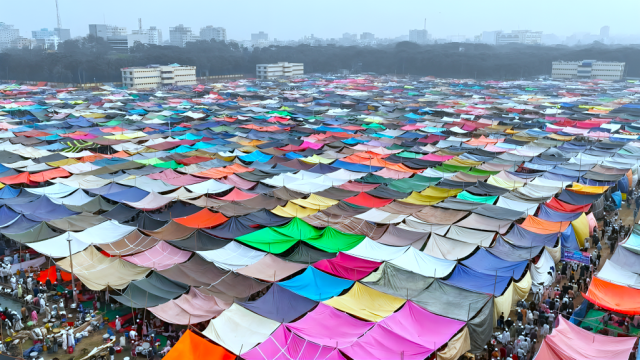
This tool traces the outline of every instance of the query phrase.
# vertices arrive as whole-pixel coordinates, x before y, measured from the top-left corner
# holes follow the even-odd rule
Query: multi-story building
[[[54,31],[58,37],[60,42],[63,42],[71,39],[70,30],[71,29],[55,28],[54,27]]]
[[[496,37],[496,45],[502,45],[514,43],[527,44],[533,45],[534,44],[542,44],[542,31],[518,30],[514,30],[510,33],[497,32]]]
[[[124,86],[130,89],[144,89],[159,88],[163,86],[171,86],[196,85],[196,66],[187,66],[175,64],[165,66],[155,65],[150,65],[146,67],[130,67],[121,69],[122,75],[122,81]]]
[[[108,37],[117,36],[126,36],[127,32],[126,27],[120,27],[111,25],[101,24],[89,24],[89,34],[94,36],[103,38],[106,41]]]
[[[269,39],[268,33],[264,33],[263,31],[259,31],[261,32],[251,34],[251,41],[253,42],[268,41]]]
[[[420,44],[424,44],[428,42],[428,31],[424,29],[416,29],[414,30],[410,30],[409,33],[409,40],[410,42],[414,42]]]
[[[363,41],[373,41],[375,40],[375,36],[373,33],[367,32],[363,32],[360,36],[360,40]]]
[[[10,43],[10,47],[22,49],[24,48],[27,49],[33,48],[34,42],[36,41],[29,38],[21,37],[16,38]]]
[[[19,29],[15,29],[13,25],[5,24],[7,23],[0,22],[0,49],[6,48],[11,46],[11,43],[15,40],[20,37],[19,33]]]
[[[211,25],[209,25],[200,29],[200,39],[209,41],[213,39],[219,41],[226,41],[227,38],[226,33],[226,29],[222,27],[214,27]]]
[[[600,30],[600,37],[604,39],[610,38],[609,37],[610,31],[610,27],[608,26],[602,26]]]
[[[127,35],[128,47],[131,47],[137,42],[144,44],[162,45],[162,30],[152,25],[149,29],[132,30],[132,33]]]
[[[552,78],[559,79],[590,79],[613,80],[620,80],[624,77],[625,63],[623,62],[602,62],[594,60],[584,60],[582,61],[556,61],[552,63]]]
[[[296,63],[280,62],[276,64],[256,64],[256,75],[258,79],[274,79],[282,77],[287,77],[300,76],[304,75],[304,63]]]
[[[60,39],[57,34],[56,30],[50,30],[46,28],[39,29],[41,30],[32,31],[32,37],[35,41],[35,45],[43,48],[44,49],[53,50],[57,50],[58,44],[60,43]]]
[[[180,25],[170,28],[170,45],[184,47],[187,42],[191,42],[196,41],[200,39],[198,35],[192,33],[191,27],[186,27],[182,24],[178,24]]]

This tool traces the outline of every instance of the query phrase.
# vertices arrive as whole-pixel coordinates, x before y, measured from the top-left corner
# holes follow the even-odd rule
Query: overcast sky
[[[200,28],[209,25],[226,27],[228,39],[241,40],[250,39],[251,32],[266,31],[271,39],[296,40],[311,34],[324,38],[341,37],[344,32],[354,33],[371,32],[378,37],[395,37],[408,34],[409,29],[422,29],[426,17],[428,30],[435,38],[459,34],[471,37],[484,31],[523,29],[537,30],[562,36],[580,32],[598,34],[601,26],[611,25],[611,35],[640,33],[637,19],[640,12],[640,0],[609,0],[604,2],[592,0],[547,0],[527,1],[505,0],[324,0],[316,1],[294,0],[242,0],[232,1],[210,0],[59,0],[62,28],[70,28],[72,37],[87,35],[89,23],[103,23],[127,27],[128,32],[138,27],[138,18],[142,18],[143,29],[154,25],[163,30],[163,39],[169,39],[169,28],[182,23],[198,34]],[[15,25],[23,37],[31,37],[31,30],[56,27],[55,0],[40,0],[18,1],[2,0],[2,21]]]

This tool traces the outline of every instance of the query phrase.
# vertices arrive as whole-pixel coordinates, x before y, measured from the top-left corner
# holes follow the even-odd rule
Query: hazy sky
[[[598,33],[601,26],[611,25],[611,34],[640,34],[637,18],[640,11],[640,0],[609,0],[604,2],[592,0],[541,0],[533,1],[499,0],[398,0],[391,1],[373,0],[271,0],[240,0],[234,1],[200,0],[59,0],[63,28],[70,28],[72,37],[87,35],[89,23],[104,23],[127,27],[128,32],[138,27],[138,18],[142,18],[143,29],[154,25],[162,29],[164,40],[169,39],[169,28],[182,23],[198,34],[200,28],[209,25],[226,27],[228,39],[242,40],[249,39],[252,32],[266,31],[271,39],[298,39],[305,35],[328,38],[341,37],[344,32],[354,33],[371,32],[378,37],[394,37],[408,34],[409,29],[422,28],[426,17],[428,31],[436,37],[444,37],[457,34],[469,36],[477,35],[484,30],[499,30],[528,29],[563,35],[570,35],[577,32]],[[55,0],[40,0],[18,1],[3,0],[1,21],[15,25],[22,36],[31,37],[31,30],[56,27]]]

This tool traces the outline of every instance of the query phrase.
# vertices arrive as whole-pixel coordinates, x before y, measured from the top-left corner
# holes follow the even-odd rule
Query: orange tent
[[[545,220],[529,215],[521,225],[521,227],[538,234],[550,234],[554,233],[563,232],[572,223],[568,221],[560,222],[554,222]]]
[[[227,221],[229,219],[220,213],[215,213],[207,209],[204,209],[196,213],[185,217],[180,218],[176,218],[173,220],[183,225],[195,228],[208,228],[216,226],[221,224]]]
[[[640,315],[640,304],[638,300],[640,297],[640,289],[635,289],[605,281],[594,276],[588,291],[586,294],[583,293],[584,298],[590,302],[602,308],[624,314],[631,315]]]
[[[219,360],[232,360],[236,359],[236,356],[225,349],[208,341],[192,332],[191,330],[187,330],[185,333],[167,354],[163,359],[166,360],[200,360],[204,359]]]
[[[36,280],[41,283],[45,283],[48,278],[52,283],[58,282],[57,281],[56,266],[54,265],[45,270],[40,270],[40,274]],[[71,274],[63,270],[60,270],[63,282],[66,282],[71,280]]]

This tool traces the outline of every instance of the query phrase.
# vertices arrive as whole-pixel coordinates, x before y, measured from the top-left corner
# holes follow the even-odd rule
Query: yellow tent
[[[291,200],[290,202],[306,208],[319,210],[323,210],[328,208],[338,203],[338,201],[320,196],[312,194],[306,199],[301,199]]]
[[[589,222],[585,214],[583,212],[582,215],[577,219],[571,222],[576,236],[577,241],[581,249],[584,245],[584,239],[590,236],[589,226]]]
[[[608,186],[593,186],[585,185],[577,183],[574,182],[571,188],[566,188],[569,190],[576,193],[583,194],[601,194],[605,192],[608,188]]]
[[[337,309],[351,314],[357,317],[370,321],[378,322],[393,313],[404,304],[406,300],[401,298],[386,294],[368,287],[357,282],[354,285],[347,294],[324,301],[324,303]]]
[[[292,218],[295,217],[303,218],[307,216],[312,215],[318,212],[318,209],[307,208],[299,206],[291,202],[287,202],[287,203],[284,207],[278,206],[272,210],[269,210],[273,213],[280,216]]]

